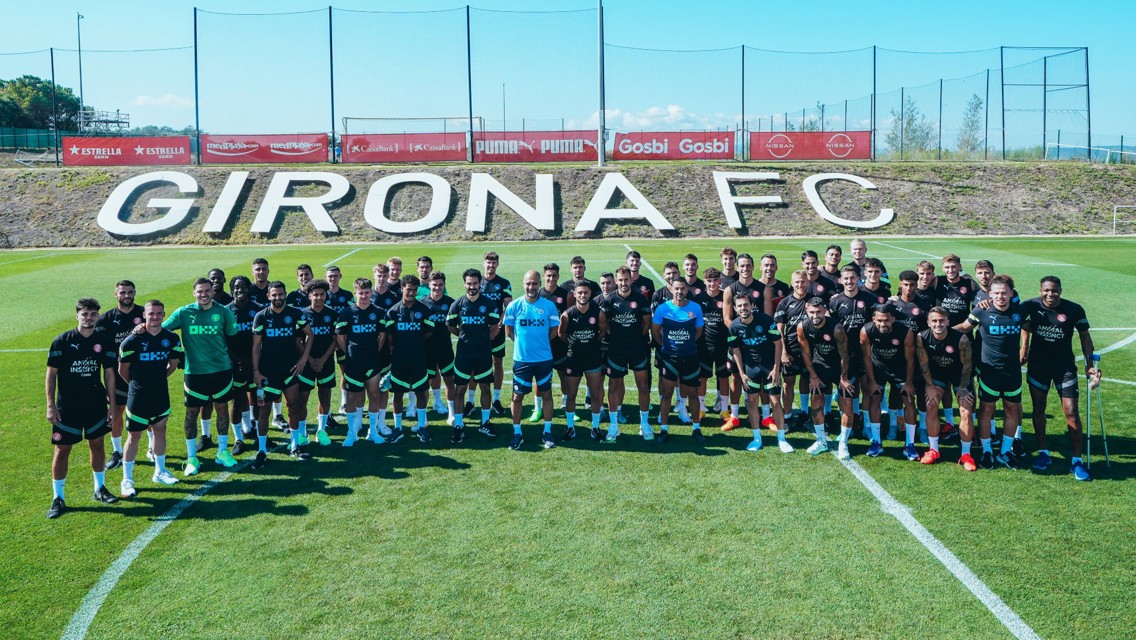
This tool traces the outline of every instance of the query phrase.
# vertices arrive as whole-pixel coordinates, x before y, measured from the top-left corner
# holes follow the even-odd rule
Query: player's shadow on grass
[[[415,440],[407,442],[405,438],[401,441],[393,444],[375,444],[365,441],[360,441],[350,448],[343,448],[337,440],[330,446],[310,449],[318,459],[297,464],[311,465],[312,469],[303,473],[322,478],[354,479],[364,477],[373,477],[389,480],[405,479],[411,476],[410,470],[431,468],[454,471],[469,469],[471,465],[437,453],[440,443],[423,444]]]

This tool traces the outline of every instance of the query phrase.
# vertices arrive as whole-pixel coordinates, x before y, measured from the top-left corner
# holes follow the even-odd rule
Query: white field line
[[[1070,263],[1050,262],[1030,262],[1026,264],[1032,265],[1049,266],[1074,267],[1079,267],[1080,265]]]
[[[99,610],[120,579],[145,548],[167,527],[189,507],[222,482],[251,465],[253,460],[249,459],[232,469],[221,473],[203,484],[156,519],[154,523],[131,542],[114,563],[109,567],[86,595],[61,637],[67,640],[84,638]],[[279,451],[283,447],[275,447],[272,452]]]
[[[654,277],[660,284],[665,284],[665,280],[663,278],[645,259],[641,259],[642,266],[646,268]],[[633,250],[629,244],[625,243],[624,246],[629,252]]]
[[[942,256],[905,248],[876,240],[872,240],[873,244],[881,245],[890,248],[936,259],[941,259]]]
[[[321,266],[325,268],[331,266],[344,259],[362,250],[362,247],[353,250]]]
[[[17,348],[15,349],[0,349],[0,353],[25,353],[46,352],[48,349],[34,348]]]
[[[40,259],[54,256],[59,254],[52,253],[36,256],[34,256],[1,262],[0,261],[0,266],[22,262],[27,261]]]
[[[1101,380],[1113,383],[1117,383],[1132,386],[1136,386],[1136,381],[1132,381],[1116,379],[1108,378],[1101,378]]]
[[[879,501],[884,512],[893,516],[926,548],[1019,640],[1040,638],[1035,631],[955,555],[932,534],[911,514],[910,509],[895,499],[859,465],[853,460],[840,461]]]
[[[1124,347],[1136,341],[1136,332],[1135,332],[1126,338],[1101,349],[1096,351],[1096,355],[1101,355]],[[1075,361],[1082,361],[1085,357],[1082,355],[1078,355]]]

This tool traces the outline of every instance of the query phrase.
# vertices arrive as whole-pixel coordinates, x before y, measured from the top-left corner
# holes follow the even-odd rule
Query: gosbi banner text
[[[63,137],[62,142],[63,162],[65,166],[166,165],[190,165],[190,138],[186,136],[171,136],[169,137]]]
[[[264,163],[278,164],[291,163],[322,163],[328,161],[328,143],[327,134],[314,134],[227,135],[213,134],[202,134],[201,139],[201,164],[231,164]]]
[[[655,132],[617,133],[613,158],[618,160],[706,159],[729,160],[734,159],[734,146],[735,132]]]
[[[444,133],[357,134],[344,135],[342,145],[342,163],[418,162],[467,161],[467,132],[451,132]]]
[[[578,131],[478,132],[473,133],[474,162],[551,162],[564,161],[587,162],[597,160],[596,131]]]
[[[871,133],[866,131],[849,131],[845,132],[751,132],[750,160],[836,160],[871,159]]]

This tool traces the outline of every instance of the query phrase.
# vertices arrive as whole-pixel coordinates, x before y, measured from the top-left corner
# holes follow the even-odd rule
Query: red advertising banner
[[[465,131],[444,133],[363,134],[348,134],[343,137],[342,148],[342,163],[412,162],[466,161],[468,149]]]
[[[752,132],[750,140],[750,160],[846,160],[871,158],[871,134],[867,131],[848,131],[846,132]]]
[[[64,166],[166,165],[187,165],[191,163],[190,148],[190,138],[186,136],[173,136],[169,137],[64,137],[62,141]]]
[[[586,130],[578,131],[479,132],[473,134],[474,162],[587,162],[597,160],[596,131]]]
[[[328,139],[326,133],[312,134],[233,135],[203,134],[201,138],[201,164],[294,163],[323,163],[328,161]]]
[[[734,148],[735,132],[657,132],[617,133],[613,159],[618,160],[707,159],[730,160],[734,159]]]

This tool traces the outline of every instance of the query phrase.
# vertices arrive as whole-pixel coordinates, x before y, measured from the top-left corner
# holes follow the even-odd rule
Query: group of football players
[[[343,289],[340,268],[330,265],[319,280],[307,263],[296,267],[297,289],[269,279],[269,261],[259,257],[251,263],[252,278],[215,269],[193,283],[194,301],[167,315],[160,299],[137,305],[135,283],[125,279],[115,284],[115,307],[103,313],[95,298],[81,298],[76,305],[77,326],[51,343],[46,376],[47,418],[52,427],[54,496],[48,518],[64,513],[64,486],[71,446],[87,440],[95,479],[95,499],[108,504],[118,500],[104,485],[105,471],[122,466],[121,497],[135,496],[134,465],[144,432],[155,483],[174,484],[178,479],[166,467],[166,423],[172,411],[167,378],[184,367],[185,476],[200,472],[198,451],[216,447],[215,463],[235,468],[239,454],[255,451],[250,466],[258,470],[268,462],[270,424],[288,432],[290,457],[310,461],[308,406],[311,392],[317,395],[316,442],[331,446],[328,428],[346,427],[345,448],[363,439],[391,444],[405,437],[404,420],[413,420],[409,433],[429,443],[428,411],[445,417],[454,444],[463,442],[468,418],[484,438],[496,437],[493,416],[509,416],[513,425],[509,448],[521,449],[524,398],[535,394],[530,422],[543,422],[542,444],[546,449],[576,437],[577,400],[582,382],[594,440],[615,444],[620,437],[628,373],[636,386],[640,436],[666,443],[672,409],[696,442],[704,442],[705,415],[713,415],[721,432],[739,428],[743,410],[754,435],[746,450],[762,449],[762,427],[776,430],[779,451],[792,453],[788,429],[811,429],[815,437],[807,453],[821,455],[833,445],[827,431],[837,429],[836,457],[850,459],[849,439],[857,432],[868,442],[866,455],[876,457],[903,430],[903,457],[930,465],[940,460],[940,440],[959,438],[961,468],[1022,467],[1022,368],[1025,364],[1038,447],[1031,467],[1040,471],[1052,464],[1045,438],[1047,395],[1055,387],[1069,429],[1073,477],[1087,481],[1077,397],[1080,374],[1072,343],[1077,335],[1089,381],[1100,380],[1084,308],[1063,298],[1060,278],[1042,277],[1038,296],[1021,302],[1011,276],[996,273],[990,260],[978,260],[967,275],[958,255],[943,256],[940,267],[926,260],[894,277],[858,238],[845,265],[840,245],[800,254],[800,267],[782,282],[777,257],[720,250],[720,265],[703,269],[694,254],[663,264],[661,277],[633,249],[619,268],[589,279],[584,257],[570,259],[571,278],[564,281],[555,262],[525,272],[519,296],[499,272],[499,254],[487,251],[480,267],[462,271],[455,300],[428,255],[416,260],[416,275],[403,275],[401,258],[391,257]],[[559,436],[552,434],[554,376],[558,382],[567,425]],[[512,343],[511,406],[501,405],[507,339]],[[1004,411],[1000,447],[991,442],[997,403]],[[338,388],[344,425],[335,422],[331,399]],[[650,421],[652,391],[658,391],[657,431]],[[107,456],[103,439],[110,433],[113,450]],[[706,405],[711,380],[717,400]],[[971,455],[976,433],[981,452]]]

